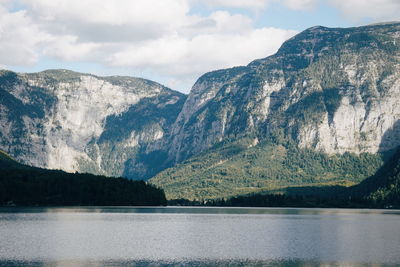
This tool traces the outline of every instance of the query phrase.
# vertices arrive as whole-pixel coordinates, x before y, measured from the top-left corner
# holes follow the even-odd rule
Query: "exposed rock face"
[[[139,153],[163,137],[169,130],[170,125],[174,122],[186,98],[183,94],[173,91],[154,82],[142,79],[125,77],[100,77],[63,70],[54,70],[31,74],[18,74],[6,71],[0,72],[0,148],[6,151],[18,160],[31,165],[53,169],[60,169],[71,172],[89,172],[114,176],[124,175],[136,178],[148,170],[139,170],[136,165],[134,172],[131,169],[131,158],[137,158]]]
[[[279,138],[281,136],[291,137],[302,147],[312,148],[326,153],[363,152],[375,153],[392,149],[400,145],[400,46],[400,23],[386,24],[344,29],[337,28],[313,27],[301,33],[284,43],[275,55],[255,61],[246,66],[212,72],[203,75],[195,84],[173,128],[174,135],[169,143],[169,159],[174,162],[178,162],[205,150],[219,141],[244,135],[253,136],[257,140],[269,137]]]
[[[353,153],[388,151],[400,145],[400,22],[346,29],[317,27],[310,28],[284,43],[275,55],[254,61],[245,66],[211,72],[200,77],[193,87],[188,97],[168,89],[156,83],[141,79],[124,77],[99,77],[62,70],[41,72],[36,74],[17,74],[5,71],[0,72],[0,148],[22,162],[37,166],[70,171],[90,172],[114,176],[123,175],[132,178],[149,178],[166,167],[172,166],[204,151],[222,141],[237,140],[243,137],[250,139],[253,147],[263,140],[274,140],[277,145],[289,139],[302,148],[309,148],[330,154],[349,152]]]

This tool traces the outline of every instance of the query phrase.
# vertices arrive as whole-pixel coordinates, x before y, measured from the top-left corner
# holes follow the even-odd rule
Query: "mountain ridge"
[[[0,71],[0,92],[2,96],[0,104],[0,118],[2,122],[0,129],[0,147],[8,152],[19,160],[30,165],[55,169],[61,169],[72,172],[77,171],[89,172],[111,176],[118,176],[125,175],[124,165],[130,158],[134,158],[138,151],[161,137],[168,131],[170,116],[175,116],[186,97],[182,94],[154,82],[139,78],[110,76],[104,77],[64,70],[48,70],[39,73],[19,74],[8,71]],[[109,129],[110,121],[125,114],[139,105],[142,111],[141,117],[147,118],[141,129],[133,129],[127,134],[114,131],[116,141],[108,139],[102,134]],[[156,114],[148,114],[149,109],[155,105],[166,112]],[[142,101],[150,102],[147,106]],[[98,142],[102,135],[102,142]],[[118,167],[113,168],[116,163]]]
[[[331,157],[341,157],[348,152],[352,155],[346,164],[350,164],[354,161],[364,162],[362,166],[368,169],[368,162],[363,161],[363,154],[367,153],[376,164],[371,172],[349,179],[354,182],[358,182],[372,174],[383,163],[379,160],[380,154],[392,150],[400,144],[400,108],[398,100],[400,96],[400,46],[400,23],[349,28],[313,27],[302,32],[285,42],[275,55],[253,61],[246,66],[238,67],[207,73],[198,79],[173,127],[173,135],[168,147],[170,164],[183,163],[158,175],[150,180],[164,187],[170,196],[191,198],[214,197],[233,190],[235,185],[227,186],[236,174],[230,172],[227,177],[221,176],[218,169],[211,173],[203,172],[198,167],[206,157],[215,158],[215,162],[208,163],[212,166],[220,161],[212,148],[225,140],[250,139],[249,143],[256,146],[266,140],[274,145],[295,144],[301,154],[309,149],[316,152],[312,157],[319,157],[321,152]],[[268,175],[263,178],[247,173],[241,180],[250,179],[257,183],[275,180]],[[340,173],[334,174],[336,181],[344,180]],[[219,188],[211,195],[206,192],[212,188]],[[280,166],[280,172],[285,174],[285,166]],[[265,161],[266,169],[267,174],[270,162]],[[307,182],[300,179],[296,183],[301,184]],[[237,171],[246,173],[246,167]],[[288,176],[283,179],[288,181],[292,178]],[[208,187],[206,181],[214,185]],[[249,167],[251,172],[257,168]],[[316,164],[324,164],[324,160]],[[269,153],[261,151],[262,155]]]
[[[64,70],[50,70],[35,74],[0,74],[0,91],[2,98],[0,104],[0,147],[24,162],[39,166],[89,172],[112,176],[124,175],[136,179],[148,179],[158,174],[152,181],[165,186],[168,193],[186,171],[178,175],[182,169],[192,169],[191,179],[179,181],[183,193],[199,183],[215,184],[216,194],[230,191],[238,177],[242,177],[240,183],[244,190],[281,186],[332,182],[357,183],[369,176],[382,165],[382,154],[400,145],[400,46],[400,22],[386,24],[347,28],[312,27],[287,40],[274,55],[252,61],[247,65],[205,73],[197,80],[188,96],[171,90],[159,84],[142,79],[117,76],[101,77]],[[243,157],[242,166],[237,170],[243,174],[236,177],[222,168],[232,167],[239,157]],[[306,157],[305,164],[286,157],[296,152]],[[211,172],[199,171],[202,159],[209,163]],[[347,177],[343,172],[344,166],[351,166],[356,170]],[[193,195],[214,197],[203,192],[207,187],[200,187]],[[312,180],[313,170],[309,166],[318,166],[318,175]],[[374,162],[368,167],[368,161]]]
[[[265,121],[267,116],[273,112],[280,112],[279,108],[283,108],[293,103],[278,103],[279,99],[285,98],[296,101],[302,98],[301,94],[309,95],[308,91],[317,92],[326,87],[338,90],[345,90],[346,82],[350,82],[351,86],[359,87],[364,85],[359,83],[353,70],[349,69],[339,68],[339,64],[349,64],[348,68],[356,66],[353,60],[358,60],[362,63],[364,52],[377,51],[378,55],[366,55],[367,63],[381,60],[381,55],[386,55],[387,62],[380,62],[376,69],[390,68],[387,63],[394,61],[390,66],[399,70],[399,47],[395,46],[396,52],[389,57],[385,46],[376,50],[374,42],[370,44],[369,32],[373,30],[373,34],[384,35],[386,39],[393,35],[393,40],[398,40],[399,23],[395,23],[393,29],[386,26],[369,26],[350,28],[337,28],[315,27],[306,30],[286,41],[275,55],[266,58],[253,61],[249,65],[207,73],[198,79],[194,86],[178,119],[173,128],[174,134],[179,135],[172,140],[174,150],[170,152],[170,158],[177,162],[193,154],[191,150],[197,153],[209,147],[215,142],[224,138],[224,134],[232,123],[227,125],[226,119],[230,122],[228,117],[244,122],[238,125],[239,129],[233,129],[227,133],[244,132],[243,125],[250,131],[254,130],[254,124]],[[335,148],[335,144],[324,145],[330,140],[322,140],[321,149],[328,153],[341,149],[341,153],[346,152],[365,152],[367,149],[359,149],[349,144],[343,144],[343,148]],[[330,66],[329,62],[322,66],[317,59],[330,52],[333,48],[345,51],[340,53],[333,51],[333,57],[329,55],[328,59],[342,72],[333,71],[335,66]],[[195,133],[192,126],[197,127],[201,130],[205,129],[202,116],[212,116],[208,121],[218,124],[210,131]],[[335,120],[332,116],[335,111],[335,100],[333,98],[329,114],[325,119],[327,125],[319,131],[331,131],[329,123]],[[299,143],[303,142],[310,143],[315,136],[307,136],[314,133],[304,132],[300,138]],[[297,73],[304,71],[305,67],[313,64],[313,59],[315,64],[305,70],[309,73],[300,73],[312,77],[301,81],[296,78]],[[215,111],[219,107],[211,107],[207,110],[207,105],[216,106],[227,101],[232,103],[228,108]],[[194,143],[184,139],[193,137],[205,141],[201,143]],[[355,40],[336,47],[339,40]],[[368,150],[373,153],[377,152],[377,143]],[[345,96],[351,101],[357,101],[356,96]],[[343,75],[354,75],[341,82]],[[333,96],[344,96],[339,92],[332,92]],[[278,120],[265,123],[278,124]],[[334,80],[328,76],[334,73]],[[314,43],[316,34],[319,41]],[[320,72],[321,66],[327,69]],[[212,119],[217,117],[222,116],[219,120]],[[189,124],[187,131],[184,124]],[[385,40],[379,43],[387,44]],[[393,144],[388,150],[398,144]],[[363,35],[365,30],[367,37]],[[292,71],[297,72],[293,76]],[[389,49],[393,48],[388,44]],[[354,51],[355,55],[350,54]],[[398,79],[394,82],[399,83]]]

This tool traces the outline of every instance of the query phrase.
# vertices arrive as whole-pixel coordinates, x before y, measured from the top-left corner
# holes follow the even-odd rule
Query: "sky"
[[[0,68],[21,72],[36,72],[48,69],[66,69],[103,76],[124,75],[150,79],[187,94],[195,81],[203,74],[213,70],[247,64],[255,59],[266,57],[275,53],[283,42],[299,32],[313,26],[320,25],[330,27],[351,27],[380,22],[400,20],[400,0],[0,0]]]

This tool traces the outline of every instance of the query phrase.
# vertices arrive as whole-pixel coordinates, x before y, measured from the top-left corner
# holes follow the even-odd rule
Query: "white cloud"
[[[276,51],[284,40],[292,36],[296,32],[270,28],[265,28],[261,29],[253,30],[245,34],[228,34],[224,35],[216,34],[206,34],[197,36],[191,39],[187,39],[177,36],[167,39],[156,40],[137,47],[130,47],[125,50],[114,54],[109,58],[109,62],[116,66],[123,66],[158,67],[165,73],[178,75],[191,75],[208,71],[214,69],[246,64],[254,59],[264,57],[271,54]]]
[[[317,0],[284,0],[283,2],[285,6],[286,6],[291,9],[298,10],[310,10],[316,6]]]
[[[400,0],[344,0],[329,0],[329,3],[338,8],[347,19],[358,22],[362,21],[364,19],[372,19],[376,21],[400,20]]]
[[[75,36],[64,35],[62,36],[54,36],[48,41],[46,46],[42,49],[42,53],[44,56],[56,58],[61,60],[70,61],[80,61],[84,59],[90,60],[90,55],[96,54],[96,50],[101,48],[103,45],[98,43],[90,42],[78,42],[77,37]]]
[[[253,18],[239,14],[232,14],[226,11],[215,11],[208,15],[191,14],[190,10],[194,0],[129,0],[109,1],[87,0],[21,0],[13,2],[25,7],[20,11],[10,8],[9,1],[0,0],[0,64],[10,66],[33,65],[44,57],[61,62],[84,62],[98,64],[111,70],[124,68],[132,70],[132,73],[153,73],[155,77],[162,77],[172,85],[193,83],[195,79],[205,72],[215,69],[246,64],[252,60],[270,55],[277,50],[283,41],[293,35],[295,31],[273,28],[255,28]],[[215,0],[214,5],[244,8],[264,8],[269,1],[263,0]]]
[[[248,9],[254,11],[258,11],[261,9],[265,9],[271,3],[281,2],[287,7],[291,9],[298,10],[309,10],[314,7],[318,0],[192,0],[192,2],[200,2],[210,7],[227,7],[244,9]]]
[[[153,40],[137,45],[132,45],[128,46],[123,50],[114,53],[107,58],[108,63],[115,66],[134,66],[144,68],[158,68],[162,73],[179,77],[187,76],[195,77],[205,72],[216,69],[239,65],[244,65],[257,58],[265,57],[275,52],[284,41],[294,35],[296,31],[291,31],[273,28],[252,29],[251,22],[247,17],[240,15],[231,15],[226,12],[215,12],[203,20],[213,20],[212,26],[202,29],[196,30],[197,34],[189,37],[178,33],[172,36]]]
[[[168,20],[174,22],[182,18],[189,10],[189,6],[186,0],[134,0],[105,1],[91,0],[22,0],[25,5],[33,12],[45,19],[53,21],[69,19],[73,18],[81,22],[98,23],[105,23],[117,25],[125,24],[146,23],[153,23],[161,24]]]
[[[38,55],[37,51],[40,50],[41,43],[51,37],[44,32],[40,31],[37,26],[33,24],[31,19],[27,17],[25,11],[21,11],[10,13],[2,6],[0,4],[0,64],[7,65],[31,65],[38,61]]]
[[[198,0],[196,1],[200,2],[209,6],[214,7],[231,7],[235,8],[256,9],[262,9],[266,7],[267,5],[271,0]]]
[[[78,38],[87,41],[139,41],[158,37],[169,34],[178,27],[186,22],[188,13],[190,8],[186,0],[137,0],[133,1],[129,0],[109,1],[87,0],[22,0],[27,9],[28,14],[36,19],[42,26],[46,30],[55,34],[73,34],[78,36]]]

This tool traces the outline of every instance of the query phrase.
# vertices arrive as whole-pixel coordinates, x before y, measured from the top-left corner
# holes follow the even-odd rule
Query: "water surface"
[[[257,265],[316,265],[320,264],[341,265],[375,264],[380,265],[400,265],[400,211],[382,210],[318,209],[246,208],[192,208],[182,207],[150,208],[115,207],[91,207],[83,208],[0,208],[0,264],[15,265],[28,264],[32,266],[51,265],[75,266],[80,265],[119,265],[124,264],[139,265],[189,265],[193,266],[214,265],[238,266]]]

